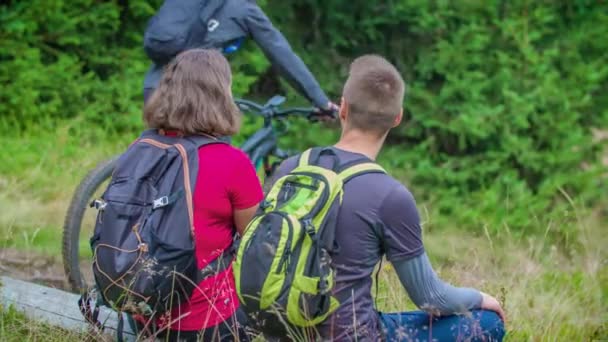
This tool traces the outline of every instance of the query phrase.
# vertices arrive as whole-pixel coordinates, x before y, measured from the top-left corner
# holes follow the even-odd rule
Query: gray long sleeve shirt
[[[427,255],[425,253],[410,259],[406,259],[396,260],[392,262],[402,284],[405,288],[409,296],[416,306],[428,312],[438,315],[447,315],[466,312],[471,310],[480,308],[482,299],[481,293],[475,289],[467,288],[455,287],[441,280],[434,271]]]
[[[386,174],[371,173],[356,177],[345,184],[342,206],[338,218],[336,232],[336,241],[340,248],[340,252],[333,256],[332,265],[335,270],[336,283],[334,293],[341,305],[333,315],[320,326],[319,330],[324,340],[343,341],[376,341],[380,334],[378,316],[371,293],[373,271],[384,255],[394,266],[403,285],[414,303],[422,309],[445,315],[478,308],[481,302],[481,296],[478,290],[454,287],[442,281],[433,270],[424,249],[419,216],[414,199],[405,186]],[[365,158],[363,155],[334,148],[341,164]],[[297,166],[297,159],[291,158],[284,162],[278,170],[277,178],[286,174]],[[329,166],[332,162],[331,156],[321,160],[321,166]]]
[[[287,81],[300,93],[316,106],[324,109],[329,101],[327,97],[312,74],[303,62],[295,53],[281,32],[274,27],[271,22],[254,0],[208,0],[206,6],[214,6],[218,9],[207,11],[214,14],[208,19],[218,23],[213,26],[213,30],[208,30],[206,34],[199,38],[193,36],[189,48],[221,48],[228,42],[245,37],[250,37],[254,40],[274,66]],[[148,71],[144,80],[144,88],[156,88],[161,77],[164,65],[157,65],[153,63]]]

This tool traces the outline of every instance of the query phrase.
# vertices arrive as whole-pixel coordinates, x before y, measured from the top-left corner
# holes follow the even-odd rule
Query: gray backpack
[[[149,58],[158,65],[162,65],[166,64],[179,53],[188,49],[201,46],[207,32],[208,22],[211,17],[220,10],[225,2],[224,0],[165,0],[159,10],[149,21],[144,36],[144,49]]]
[[[197,269],[193,236],[193,214],[192,197],[198,172],[198,150],[201,146],[220,142],[210,138],[195,136],[180,138],[161,135],[154,130],[147,130],[139,137],[119,159],[109,184],[101,198],[91,204],[99,210],[91,243],[94,256],[93,271],[96,287],[103,304],[117,311],[149,316],[165,312],[188,299],[197,284],[206,277],[227,268],[231,260],[228,250],[203,270]]]

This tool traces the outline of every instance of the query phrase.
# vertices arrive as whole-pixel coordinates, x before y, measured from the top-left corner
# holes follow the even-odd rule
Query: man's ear
[[[348,115],[348,104],[344,99],[344,97],[341,98],[341,103],[339,111],[339,117],[341,120],[342,121],[346,121],[346,119]]]
[[[403,117],[403,108],[402,108],[399,114],[395,119],[394,123],[393,124],[393,128],[399,126],[401,122]]]

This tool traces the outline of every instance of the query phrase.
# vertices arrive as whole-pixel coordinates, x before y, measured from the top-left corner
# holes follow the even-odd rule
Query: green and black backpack
[[[354,177],[368,173],[384,173],[383,168],[366,158],[341,165],[334,150],[330,148],[313,148],[301,154],[298,166],[288,174],[278,179],[266,196],[257,214],[251,222],[242,238],[234,264],[234,272],[237,292],[243,309],[254,321],[256,328],[262,332],[276,336],[285,336],[293,329],[312,327],[322,322],[339,307],[339,302],[332,294],[334,283],[334,273],[331,267],[331,256],[338,251],[335,241],[336,220],[342,201],[344,184]],[[334,162],[332,168],[318,166],[321,155],[330,155]]]

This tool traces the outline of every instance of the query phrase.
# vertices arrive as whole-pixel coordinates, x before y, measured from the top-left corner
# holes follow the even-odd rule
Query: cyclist
[[[330,101],[304,63],[295,53],[283,35],[274,27],[269,19],[254,0],[165,0],[158,12],[149,22],[144,37],[144,48],[152,63],[145,77],[144,84],[144,103],[156,88],[161,77],[164,66],[180,52],[193,48],[210,48],[219,49],[226,53],[236,52],[247,36],[254,40],[281,75],[300,93],[323,112],[336,110],[337,106]]]

